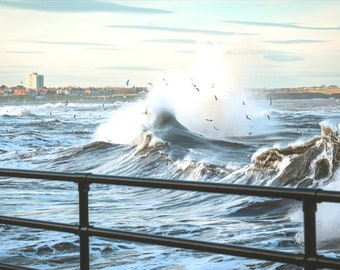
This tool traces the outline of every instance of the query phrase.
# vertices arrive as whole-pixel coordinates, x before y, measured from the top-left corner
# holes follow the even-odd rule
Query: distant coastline
[[[324,98],[340,98],[340,87],[333,85],[329,85],[331,86],[310,87],[288,88],[268,89],[264,89],[257,91],[257,95],[264,98],[271,99],[301,99]]]
[[[37,98],[37,96],[20,95],[0,95],[0,105],[5,103],[9,105],[14,104],[29,104],[52,103],[87,103],[91,102],[100,103],[113,103],[116,101],[125,101],[127,102],[136,100],[145,96],[145,94],[118,94],[114,95],[105,96],[101,95],[87,95],[83,96],[77,95],[56,95],[38,96],[43,98]]]
[[[0,103],[14,104],[17,103],[23,104],[27,103],[31,103],[35,104],[43,102],[49,102],[53,103],[60,102],[99,102],[108,103],[118,101],[132,101],[146,96],[148,92],[148,88],[142,87],[125,88],[123,87],[99,88],[92,87],[90,88],[71,87],[67,88],[46,88],[39,90],[28,90],[21,86],[8,88],[2,87],[0,90]],[[254,98],[267,99],[302,99],[325,98],[333,98],[340,99],[340,87],[333,85],[327,86],[308,87],[288,88],[276,88],[272,89],[260,88],[248,89]]]

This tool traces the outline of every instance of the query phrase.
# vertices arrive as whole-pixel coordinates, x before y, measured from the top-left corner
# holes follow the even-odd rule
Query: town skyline
[[[150,82],[158,80],[174,72],[185,74],[195,74],[197,78],[214,77],[217,72],[224,77],[228,86],[239,88],[255,87],[260,88],[291,87],[340,84],[340,1],[116,1],[90,0],[81,2],[72,0],[66,1],[46,0],[42,6],[40,1],[26,0],[11,1],[0,0],[0,22],[3,28],[0,40],[0,85],[18,85],[25,80],[24,74],[36,72],[46,75],[45,84],[50,87],[74,85],[82,87],[93,85],[100,87],[111,85],[123,86],[129,78],[133,85],[143,86]]]
[[[32,72],[23,76],[24,79],[19,82],[21,83],[14,85],[9,85],[5,84],[0,81],[0,88],[13,89],[18,88],[18,89],[22,88],[27,89],[58,89],[77,88],[81,89],[94,88],[102,89],[109,88],[131,89],[136,88],[143,89],[147,89],[151,90],[153,87],[152,83],[148,82],[141,85],[134,85],[130,84],[130,79],[124,82],[118,82],[117,84],[107,85],[102,86],[93,84],[85,85],[80,85],[76,83],[72,83],[68,85],[59,85],[49,86],[44,83],[45,79],[45,75],[37,72]],[[285,89],[322,88],[340,88],[340,85],[327,83],[320,85],[304,85],[300,86],[294,85],[296,86],[282,87],[253,87],[243,88],[246,89]],[[33,75],[37,75],[42,78],[42,83],[43,87],[27,87],[28,83],[27,84],[27,79]],[[162,79],[165,80],[165,78]]]

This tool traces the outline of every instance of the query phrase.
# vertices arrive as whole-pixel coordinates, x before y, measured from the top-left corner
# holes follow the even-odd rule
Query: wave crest
[[[143,154],[150,153],[152,149],[157,149],[167,144],[165,143],[155,136],[154,135],[154,134],[149,131],[145,130],[144,130],[135,138],[134,142],[136,146],[136,150],[138,154]]]
[[[0,109],[0,116],[15,117],[33,116],[34,116],[28,108],[22,107],[16,107],[13,106],[9,107],[4,107]]]
[[[300,145],[294,146],[290,146],[281,149],[277,148],[273,148],[261,153],[254,157],[254,163],[247,171],[257,174],[262,174],[266,175],[260,179],[267,180],[265,184],[284,185],[308,185],[317,186],[328,180],[339,166],[340,160],[340,138],[336,130],[321,124],[322,131],[321,136],[316,137]]]

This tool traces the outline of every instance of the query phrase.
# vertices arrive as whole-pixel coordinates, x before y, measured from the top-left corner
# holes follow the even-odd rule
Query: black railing
[[[75,225],[19,218],[0,216],[0,224],[14,225],[77,234],[80,240],[80,270],[86,270],[90,268],[89,237],[94,236],[166,246],[227,255],[292,264],[309,269],[325,268],[340,269],[340,259],[331,258],[317,254],[316,235],[316,220],[315,216],[317,203],[324,202],[340,203],[340,192],[326,191],[319,189],[270,187],[201,182],[138,178],[76,173],[61,173],[41,171],[6,169],[0,169],[0,177],[8,177],[50,180],[73,182],[78,183],[79,199],[79,224]],[[275,251],[263,249],[185,239],[152,235],[148,234],[94,227],[89,225],[89,212],[88,195],[91,184],[119,185],[152,188],[217,193],[226,194],[256,196],[297,200],[302,202],[304,221],[304,253],[298,253]],[[30,269],[10,265],[0,264],[0,269]]]

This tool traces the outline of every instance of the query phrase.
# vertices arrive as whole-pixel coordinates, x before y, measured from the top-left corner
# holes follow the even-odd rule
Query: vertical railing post
[[[317,256],[316,247],[316,217],[315,215],[317,206],[316,205],[316,201],[313,199],[304,199],[303,201],[304,223],[304,239],[305,245],[304,243],[305,249],[305,264],[304,266],[306,270],[312,270],[316,269],[316,254]]]
[[[80,180],[78,183],[79,199],[79,228],[80,250],[80,269],[83,270],[89,270],[89,237],[88,232],[89,222],[88,199],[89,185],[88,181],[84,181]]]

